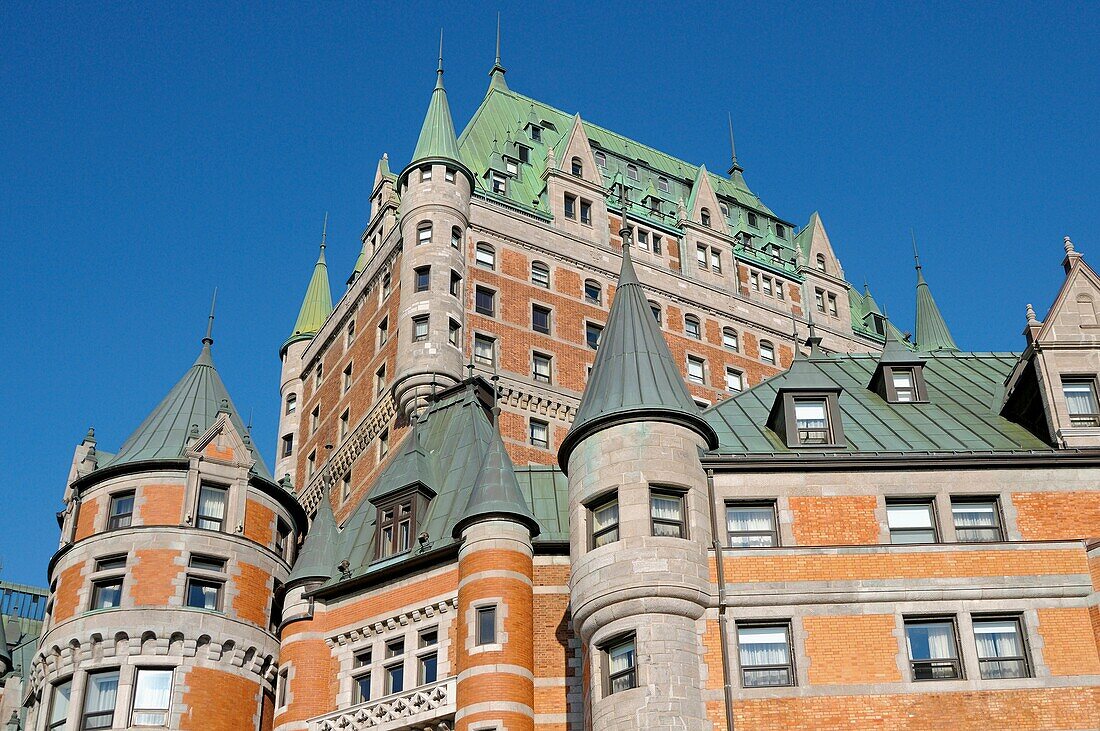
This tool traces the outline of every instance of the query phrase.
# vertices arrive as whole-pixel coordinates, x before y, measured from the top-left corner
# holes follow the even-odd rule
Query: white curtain
[[[652,517],[659,519],[673,521],[681,521],[681,502],[680,498],[653,495],[651,501]]]
[[[609,673],[613,675],[617,673],[628,669],[634,666],[634,647],[633,643],[627,643],[611,649],[608,657]]]
[[[49,717],[49,728],[60,728],[68,718],[71,690],[71,680],[54,687]]]
[[[929,660],[954,659],[952,636],[953,630],[950,623],[938,623],[912,626],[907,629],[907,643],[911,660]]]
[[[1095,413],[1091,386],[1087,383],[1066,383],[1062,385],[1070,414],[1090,414]]]
[[[617,502],[594,511],[593,516],[593,527],[594,531],[599,531],[610,526],[618,523],[619,515],[619,510]]]
[[[824,403],[816,402],[810,403],[796,403],[795,408],[796,420],[799,428],[808,429],[824,429],[826,426],[826,416]]]
[[[994,527],[996,523],[994,506],[990,504],[964,504],[952,506],[953,519],[957,528],[984,527]]]
[[[203,487],[200,491],[200,501],[199,514],[213,519],[224,520],[226,503],[226,491],[221,489],[215,488]]]
[[[730,533],[752,531],[768,531],[772,530],[773,511],[769,508],[755,507],[744,508],[730,507],[727,511],[727,528]]]
[[[1016,621],[995,621],[974,623],[974,629],[979,659],[990,659],[1004,657],[1019,657],[1023,655],[1023,651],[1017,629]]]
[[[740,655],[740,661],[743,667],[767,665],[785,665],[788,661],[787,634],[783,628],[771,627],[752,628],[740,628],[738,632]]]

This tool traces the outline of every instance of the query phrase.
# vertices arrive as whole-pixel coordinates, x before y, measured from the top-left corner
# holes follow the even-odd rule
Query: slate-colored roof
[[[490,388],[482,380],[467,380],[439,394],[406,438],[415,435],[419,443],[412,449],[403,441],[397,453],[369,491],[368,496],[383,496],[393,492],[398,483],[408,484],[411,471],[408,463],[415,460],[426,474],[420,481],[434,493],[423,516],[418,517],[418,531],[427,532],[426,550],[433,550],[456,543],[455,530],[470,509],[500,514],[506,510],[521,517],[539,532],[536,543],[568,540],[567,488],[563,473],[543,467],[515,468],[507,457],[497,431],[477,395],[478,388]],[[376,561],[376,505],[367,498],[344,523],[336,560],[348,559],[353,576],[364,575],[419,555],[418,545],[409,552]],[[481,482],[492,482],[478,496]]]
[[[925,351],[957,351],[958,347],[950,333],[944,319],[933,298],[928,285],[923,276],[922,268],[918,261],[916,268],[917,274],[916,301],[915,339],[917,349]]]
[[[868,388],[879,359],[873,354],[841,355],[807,359],[804,364],[818,369],[821,379],[840,388],[839,403],[846,447],[828,447],[827,453],[891,453],[1048,451],[1052,448],[1021,426],[999,415],[1004,380],[1019,358],[1016,353],[967,353],[945,351],[918,354],[925,361],[924,374],[929,403],[889,404]],[[744,455],[783,454],[819,456],[823,451],[810,448],[791,449],[765,424],[785,376],[780,374],[703,412],[719,436],[720,446],[714,454]]]
[[[289,585],[308,580],[330,580],[336,573],[340,559],[338,550],[341,537],[337,526],[327,489],[319,501],[317,511],[301,550],[298,555],[287,583]]]
[[[179,381],[122,445],[118,452],[112,457],[101,451],[97,453],[99,457],[99,467],[149,460],[178,458],[182,456],[190,438],[192,427],[196,426],[200,434],[209,430],[222,407],[227,409],[232,423],[241,437],[247,437],[248,431],[233,404],[229,394],[214,365],[211,352],[212,339],[204,338],[199,357]],[[271,475],[259,453],[253,449],[256,473],[270,481]]]
[[[612,424],[629,420],[674,421],[693,429],[715,446],[714,435],[693,401],[661,331],[654,318],[644,290],[636,276],[631,260],[630,246],[623,249],[621,270],[614,298],[589,377],[571,428],[559,450],[559,463],[565,468],[572,450],[584,437]]]
[[[444,85],[442,59],[440,58],[435,85],[414,153],[409,166],[428,160],[449,160],[457,162],[461,161],[453,122]]]
[[[323,234],[318,259],[316,263],[301,306],[300,311],[288,343],[301,339],[308,339],[317,333],[333,310],[332,299],[325,256],[325,235]]]

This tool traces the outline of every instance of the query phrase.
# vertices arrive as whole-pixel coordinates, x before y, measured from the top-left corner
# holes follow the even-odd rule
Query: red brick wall
[[[902,678],[897,665],[898,644],[893,632],[896,626],[894,614],[870,614],[839,616],[808,616],[803,619],[806,652],[809,658],[808,676],[810,684],[823,685],[899,682]]]
[[[78,563],[63,570],[58,578],[53,611],[53,620],[55,624],[75,616],[79,609],[79,592],[84,583],[84,563]]]
[[[101,500],[107,498],[98,498],[87,499],[79,504],[74,535],[74,542],[88,537],[95,532],[95,522],[101,506]]]
[[[299,639],[288,644],[284,643],[280,653],[280,665],[294,667],[289,682],[289,702],[286,708],[275,714],[275,722],[279,725],[296,721],[300,721],[330,712],[335,708],[339,682],[339,665],[332,657],[331,651],[323,639]],[[317,629],[312,621],[293,623],[288,628],[296,628],[298,632],[311,632]]]
[[[270,575],[259,567],[242,562],[239,566],[239,573],[233,580],[238,593],[233,602],[233,609],[237,617],[261,627],[266,627],[268,623],[268,605],[271,599],[272,583]]]
[[[1100,491],[1072,491],[1068,492],[1030,492],[1012,493],[1011,500],[1017,512],[1017,526],[1025,540],[1100,538]]]
[[[1043,639],[1043,657],[1052,675],[1075,675],[1100,674],[1100,660],[1095,642],[1089,642],[1087,638],[1092,637],[1092,624],[1088,609],[1075,607],[1038,609],[1039,631]]]
[[[802,546],[879,544],[879,523],[874,514],[877,502],[876,496],[812,497],[793,497],[788,498],[792,517],[792,528],[796,544]]]
[[[261,544],[267,546],[273,545],[275,517],[275,512],[257,500],[247,499],[244,526],[244,536]]]
[[[149,484],[141,486],[138,496],[140,503],[139,512],[142,525],[178,525],[182,522],[184,486],[177,484]]]
[[[185,730],[204,731],[251,731],[256,728],[257,713],[261,700],[258,682],[217,670],[193,666],[187,673],[185,682],[187,690],[182,701],[188,710],[181,718],[180,728]]]
[[[134,552],[134,559],[129,572],[131,583],[130,593],[135,606],[167,606],[170,598],[177,593],[177,588],[173,586],[173,582],[179,575],[183,568],[174,561],[182,555],[179,551],[168,549],[139,549]]]

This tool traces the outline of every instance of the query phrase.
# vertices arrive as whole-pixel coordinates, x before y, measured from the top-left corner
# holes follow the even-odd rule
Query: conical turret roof
[[[325,256],[327,224],[326,216],[326,230],[323,234],[318,259],[316,263],[292,333],[286,344],[297,340],[310,338],[317,333],[333,310],[332,299]]]
[[[432,94],[417,144],[409,166],[429,160],[438,159],[460,162],[461,158],[459,153],[458,144],[443,79],[442,51],[441,51],[437,73],[436,84]]]
[[[109,462],[110,466],[141,461],[180,458],[191,440],[193,428],[200,434],[205,433],[213,424],[220,411],[226,411],[236,431],[243,437],[247,437],[248,431],[232,402],[230,396],[213,363],[211,351],[212,339],[207,335],[197,360],[124,443],[118,452]],[[256,473],[270,480],[271,476],[258,452],[253,451]]]
[[[316,514],[287,582],[287,586],[308,580],[327,581],[334,577],[339,559],[341,537],[335,519],[327,488],[321,495]]]
[[[474,421],[474,429],[480,432],[477,438],[487,443],[487,448],[479,471],[460,519],[455,524],[451,534],[457,539],[466,527],[476,521],[493,517],[501,517],[516,520],[523,523],[530,529],[532,537],[538,535],[540,528],[523,495],[516,477],[513,464],[505,448],[498,431],[485,418]]]
[[[592,370],[571,429],[563,441],[559,454],[559,464],[567,470],[569,455],[578,442],[593,433],[614,424],[632,421],[671,421],[684,424],[704,437],[713,449],[718,442],[711,426],[701,417],[653,315],[645,294],[632,265],[629,246],[625,246],[618,286]]]
[[[955,351],[959,350],[933,298],[928,284],[925,280],[918,261],[917,268],[916,309],[915,338],[918,350],[930,352],[935,351]]]

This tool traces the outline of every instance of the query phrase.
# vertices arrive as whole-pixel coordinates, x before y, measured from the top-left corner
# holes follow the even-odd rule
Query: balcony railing
[[[455,698],[456,677],[450,677],[429,685],[420,686],[411,690],[387,696],[309,720],[309,731],[360,731],[364,729],[376,729],[380,731],[401,731],[409,729],[430,729],[434,731],[450,731],[453,727],[453,717],[456,711]]]

